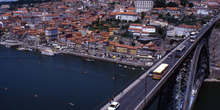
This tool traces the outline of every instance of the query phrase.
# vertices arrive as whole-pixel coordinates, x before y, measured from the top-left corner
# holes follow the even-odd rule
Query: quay
[[[9,47],[18,46],[26,44],[25,43],[15,40],[6,40],[1,42],[0,41],[0,45],[9,46]]]
[[[81,57],[90,58],[98,60],[106,61],[116,63],[127,65],[137,67],[144,67],[146,66],[142,64],[144,63],[130,62],[123,60],[122,61],[115,59],[106,58],[100,57],[89,55],[82,54],[73,52],[64,51],[60,51],[57,53],[62,54],[64,54],[77,56]]]
[[[205,79],[204,82],[216,82],[220,83],[220,80],[213,78],[209,79]]]
[[[72,55],[81,57],[86,58],[90,58],[92,59],[105,61],[115,63],[131,66],[137,67],[141,67],[142,68],[152,66],[150,65],[146,65],[145,62],[141,61],[142,62],[138,61],[129,61],[125,59],[120,59],[122,60],[111,58],[103,57],[91,55],[80,53],[68,50],[63,50],[55,49],[54,52],[56,54],[61,54]],[[35,49],[33,50],[38,50],[40,52],[45,49],[47,49],[51,47],[47,47],[42,45],[32,46],[27,44],[29,43],[25,43],[17,40],[4,40],[6,41],[2,41],[1,40],[0,45],[12,47],[16,46],[20,46]]]

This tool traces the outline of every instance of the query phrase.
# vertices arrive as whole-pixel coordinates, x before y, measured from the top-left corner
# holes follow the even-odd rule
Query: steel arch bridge
[[[209,74],[209,60],[208,51],[207,40],[204,38],[196,47],[193,51],[189,53],[187,57],[184,60],[173,73],[173,75],[167,82],[161,90],[162,91],[159,95],[158,108],[160,110],[188,110],[192,109],[192,107],[195,101],[198,92],[201,85],[203,81]]]
[[[188,37],[175,48],[172,50],[153,66],[135,81],[120,93],[116,94],[115,101],[119,102],[120,106],[119,110],[134,110],[151,109],[151,105],[156,105],[158,110],[191,110],[196,99],[198,92],[203,81],[210,74],[209,67],[210,62],[209,57],[209,37],[213,28],[214,28],[216,22],[219,20],[220,16],[216,16],[213,20],[208,23],[198,30],[197,39],[192,43],[190,37]],[[155,80],[147,76],[149,72],[153,70],[157,67],[163,63],[169,64],[166,74],[159,80]],[[180,57],[176,58],[174,54],[177,54],[177,48],[185,44],[185,49],[181,53]],[[106,110],[109,104],[105,104],[100,110]],[[168,58],[170,55],[175,57],[172,58]]]

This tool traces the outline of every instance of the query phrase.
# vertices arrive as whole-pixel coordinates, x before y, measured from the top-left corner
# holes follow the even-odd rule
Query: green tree
[[[163,14],[159,14],[158,17],[159,18],[163,19]]]
[[[129,38],[129,37],[131,34],[128,30],[121,36],[124,37]]]
[[[154,6],[155,7],[166,7],[166,5],[165,0],[156,0]]]
[[[120,44],[124,44],[124,42],[120,40],[119,41]]]
[[[180,0],[180,4],[185,7],[188,2],[187,0]]]
[[[168,4],[167,2],[167,7],[177,7],[178,6],[176,2],[169,2]]]
[[[193,3],[189,3],[189,7],[191,8],[195,6],[194,5]]]
[[[171,14],[169,12],[165,15],[167,16],[171,16]]]
[[[142,20],[138,19],[133,22],[135,23],[141,23],[141,21]]]
[[[141,12],[141,19],[143,20],[145,16],[145,13],[143,12]]]

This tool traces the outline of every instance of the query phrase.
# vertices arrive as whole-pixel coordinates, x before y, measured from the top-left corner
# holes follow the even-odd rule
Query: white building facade
[[[147,36],[151,33],[155,33],[156,31],[156,27],[154,26],[146,26],[142,24],[130,24],[129,28],[128,29],[129,32],[132,32],[133,35],[138,36]]]
[[[194,31],[200,28],[199,26],[195,26],[185,25],[180,25],[174,28],[174,29],[176,33],[174,33],[178,36],[182,36],[187,34],[188,32],[193,31]]]
[[[111,13],[111,18],[116,19],[124,20],[128,21],[131,20],[129,21],[134,21],[138,19],[138,14],[133,12],[115,12]]]
[[[147,11],[152,9],[154,4],[153,0],[136,0],[135,5],[135,12],[139,12],[138,13]]]

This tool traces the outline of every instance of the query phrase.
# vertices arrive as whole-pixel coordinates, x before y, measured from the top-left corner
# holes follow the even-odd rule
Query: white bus
[[[162,77],[167,71],[168,64],[164,63],[163,63],[154,70],[153,71],[152,78],[154,79],[158,79],[158,80],[162,78]]]

